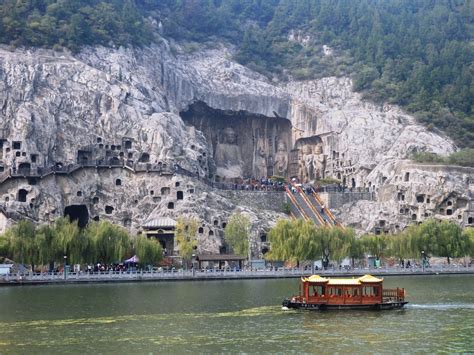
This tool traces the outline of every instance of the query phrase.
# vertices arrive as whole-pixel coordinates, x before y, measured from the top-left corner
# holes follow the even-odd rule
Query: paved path
[[[25,274],[21,274],[0,275],[0,286],[27,285],[59,284],[82,283],[104,283],[127,282],[150,281],[191,281],[214,280],[247,279],[298,278],[302,276],[311,274],[311,270],[289,269],[281,269],[277,270],[230,271],[204,271],[180,270],[172,272],[159,271],[147,272],[112,272],[90,273],[69,273],[65,276],[64,273]],[[323,270],[315,270],[314,273],[324,276],[358,276],[366,274],[381,276],[401,276],[455,274],[474,274],[474,267],[453,267],[431,267],[424,270],[420,268],[405,269],[399,268],[375,269]]]

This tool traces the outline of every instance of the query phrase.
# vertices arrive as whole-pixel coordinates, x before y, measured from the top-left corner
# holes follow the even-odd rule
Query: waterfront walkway
[[[276,270],[244,270],[240,271],[232,270],[184,270],[162,271],[111,272],[100,272],[94,273],[80,272],[56,273],[36,273],[0,275],[0,286],[17,285],[55,284],[72,283],[98,283],[121,282],[150,281],[187,281],[210,280],[251,279],[296,278],[312,274],[311,270],[281,268]],[[381,276],[437,275],[442,274],[474,274],[474,266],[467,267],[461,266],[443,266],[424,268],[415,268],[405,269],[396,267],[384,268],[340,269],[314,270],[314,273],[324,276],[358,276],[366,274]]]

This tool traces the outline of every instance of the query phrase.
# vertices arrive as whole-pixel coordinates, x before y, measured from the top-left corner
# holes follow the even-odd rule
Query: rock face
[[[177,174],[178,167],[197,176],[218,180],[265,175],[299,176],[308,181],[326,177],[336,178],[349,188],[371,189],[378,200],[342,206],[339,218],[362,230],[402,227],[415,218],[418,222],[431,214],[440,214],[442,207],[446,217],[467,224],[474,214],[470,209],[473,174],[471,170],[413,165],[405,160],[410,152],[425,151],[446,154],[456,150],[451,141],[416,124],[413,118],[394,106],[373,104],[362,100],[359,94],[352,92],[350,79],[333,77],[301,82],[276,83],[230,60],[231,50],[224,47],[187,54],[164,40],[160,44],[141,49],[87,48],[77,55],[36,49],[10,51],[0,47],[0,204],[5,210],[0,225],[12,223],[6,216],[15,212],[42,222],[63,214],[68,206],[84,206],[89,219],[109,218],[137,232],[142,223],[155,216],[195,216],[203,222],[199,248],[204,252],[218,252],[223,245],[222,224],[232,211],[243,210],[254,222],[253,245],[254,255],[260,254],[259,236],[281,213],[233,202],[192,177]],[[77,207],[74,211],[84,215],[84,209]],[[398,200],[401,192],[407,200]],[[417,202],[424,195],[425,202]]]

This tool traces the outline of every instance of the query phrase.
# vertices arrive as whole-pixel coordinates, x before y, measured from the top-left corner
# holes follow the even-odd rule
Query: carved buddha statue
[[[235,132],[232,128],[228,127],[222,131],[222,141],[217,144],[214,158],[216,163],[218,177],[233,178],[242,177],[243,173],[243,163],[241,155],[240,148],[237,143],[237,136]]]

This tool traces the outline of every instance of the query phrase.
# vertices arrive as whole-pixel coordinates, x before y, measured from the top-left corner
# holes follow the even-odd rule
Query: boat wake
[[[406,309],[420,309],[439,310],[443,310],[462,309],[474,309],[474,304],[470,303],[454,304],[410,304],[410,303],[405,306]]]

